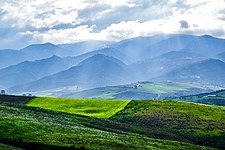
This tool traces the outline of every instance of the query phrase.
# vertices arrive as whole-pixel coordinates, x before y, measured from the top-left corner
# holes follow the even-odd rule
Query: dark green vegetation
[[[132,84],[117,86],[111,86],[86,90],[79,92],[78,92],[71,94],[65,94],[61,96],[64,97],[78,97],[83,98],[83,97],[87,98],[108,99],[130,99],[134,100],[159,99],[165,99],[187,95],[189,95],[206,92],[211,92],[211,91],[220,89],[219,87],[213,86],[209,86],[205,85],[205,86],[195,83],[189,83],[167,82],[157,83],[149,82],[140,82]]]
[[[4,102],[14,104],[25,104],[32,100],[32,99],[36,97],[23,96],[19,96],[7,95],[0,95],[0,102]]]
[[[86,99],[58,98],[43,98],[39,97],[41,98],[36,98],[32,99],[28,104],[27,102],[27,106],[37,107],[46,109],[50,110],[54,110],[57,111],[83,115],[100,118],[108,118],[114,115],[119,111],[123,110],[126,105],[131,101],[127,100],[119,100],[121,101],[113,100],[96,100]]]
[[[5,144],[0,143],[0,149],[3,150],[19,150],[19,149]]]
[[[184,96],[180,98],[183,101],[189,101],[198,103],[209,104],[214,105],[225,106],[225,90],[222,90],[218,91],[209,93],[205,93],[201,94],[188,96]]]
[[[16,105],[11,103],[7,104],[6,95],[2,95],[0,99],[4,99],[4,103],[0,103],[0,143],[0,147],[7,147],[8,145],[28,149],[33,149],[36,147],[43,149],[78,149],[82,148],[93,149],[179,149],[208,149],[207,147],[219,148],[224,149],[225,141],[225,107],[205,105],[186,102],[159,100],[131,101],[83,99],[34,98],[26,104],[34,107],[24,106],[23,100],[18,100]],[[106,119],[93,118],[92,116],[102,118]],[[36,107],[43,107],[44,109]],[[52,109],[53,111],[46,109]],[[52,106],[50,107],[51,102]]]
[[[191,144],[173,141],[155,139],[149,138],[146,136],[138,134],[139,130],[138,128],[133,128],[128,125],[108,120],[97,119],[93,118],[69,114],[56,112],[35,108],[24,106],[18,106],[10,104],[0,104],[0,143],[2,143],[26,149],[33,149],[37,148],[44,149],[114,149],[186,149],[207,149],[204,147],[198,146]],[[1,144],[1,148],[6,146]]]
[[[184,102],[172,101],[132,101],[126,106],[124,110],[118,113],[110,119],[112,120],[140,127],[150,134],[156,135],[163,138],[173,138],[177,140],[186,141],[192,142],[196,144],[205,145],[216,147],[225,148],[225,108],[223,107],[198,104]]]

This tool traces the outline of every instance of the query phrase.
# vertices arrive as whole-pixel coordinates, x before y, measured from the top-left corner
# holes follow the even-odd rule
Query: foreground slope
[[[130,101],[129,103],[125,101],[113,101],[107,100],[103,101],[99,100],[91,100],[83,99],[85,100],[68,99],[64,100],[59,98],[54,100],[50,98],[42,99],[43,98],[38,98],[32,100],[27,106],[39,107],[53,110],[85,115],[90,116],[102,118],[110,118],[110,120],[128,125],[138,131],[137,132],[147,136],[162,139],[180,141],[215,147],[224,148],[225,130],[225,107],[214,106],[191,103],[176,101],[172,101],[148,100],[144,101],[136,100]],[[118,106],[120,107],[118,110]]]
[[[0,149],[3,150],[21,150],[19,148],[13,147],[6,144],[4,144],[0,143]]]
[[[80,99],[40,98],[34,98],[27,103],[27,105],[32,104],[33,107],[22,106],[25,102],[19,99],[17,103],[18,105],[20,100],[22,105],[18,106],[11,104],[0,104],[0,108],[1,115],[0,120],[0,134],[6,136],[6,140],[0,140],[0,143],[7,144],[2,141],[20,142],[23,138],[22,142],[35,142],[29,140],[38,135],[44,134],[51,139],[45,137],[41,137],[38,142],[43,144],[42,138],[49,141],[48,145],[54,145],[59,142],[58,146],[69,146],[60,142],[64,138],[60,139],[55,135],[56,131],[60,137],[65,136],[69,138],[65,141],[73,142],[81,138],[81,143],[85,143],[84,139],[88,140],[87,144],[93,140],[97,141],[101,139],[103,144],[106,139],[106,146],[110,140],[110,142],[115,143],[111,146],[117,146],[117,134],[124,136],[123,140],[119,139],[121,144],[133,148],[133,146],[128,144],[130,142],[137,147],[141,143],[135,143],[136,141],[141,139],[144,135],[145,140],[151,138],[176,141],[224,149],[225,129],[225,107],[214,106],[191,103],[176,101],[169,101],[165,100],[125,101],[116,100],[112,101],[108,100]],[[102,134],[106,132],[107,137],[110,136],[109,139],[102,136],[98,137],[98,140],[92,138],[99,134],[95,132],[90,133],[86,131],[78,132],[81,134],[77,139],[77,132],[75,133],[71,132],[69,128],[77,128],[81,124],[82,129],[87,127],[91,132],[93,128],[101,131]],[[36,108],[37,107],[41,107],[47,109],[51,109],[57,112]],[[129,136],[132,135],[131,141],[127,142],[127,136]],[[111,136],[108,132],[113,133],[113,141]],[[60,125],[61,128],[53,126],[51,125]],[[46,135],[43,130],[47,130],[48,134]],[[25,120],[27,122],[21,122],[21,118]],[[78,115],[77,114],[85,115],[86,117]],[[36,122],[40,125],[32,124]],[[16,139],[18,135],[21,138]],[[15,133],[17,136],[12,137]],[[6,98],[3,102],[7,102]],[[16,123],[16,127],[12,126]],[[30,130],[29,126],[33,126]],[[97,119],[96,117],[104,119]],[[148,145],[148,144],[143,147],[142,149]],[[88,117],[93,116],[94,118]],[[21,124],[23,128],[21,129]]]
[[[187,140],[192,142],[196,144],[205,145],[222,148],[225,148],[225,107],[213,106],[191,103],[182,102],[176,101],[162,101],[156,100],[154,101],[132,101],[127,105],[123,111],[118,112],[115,116],[111,117],[111,121],[112,120],[142,128],[146,130],[146,134],[152,134],[158,137],[165,138],[173,138],[176,140]]]
[[[108,128],[107,126],[113,127],[118,125],[111,122],[92,118],[79,116],[53,112],[40,109],[32,108],[28,107],[5,104],[0,104],[0,132],[1,136],[0,139],[1,147],[9,147],[4,144],[27,149],[37,149],[35,148],[44,149],[87,149],[172,149],[206,149],[206,148],[190,144],[172,141],[160,140],[148,138],[137,134],[133,134],[112,129]]]

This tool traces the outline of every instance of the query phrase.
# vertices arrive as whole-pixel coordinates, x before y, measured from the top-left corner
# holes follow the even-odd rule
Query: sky
[[[55,44],[66,43],[73,43],[86,40],[111,40],[116,41],[139,36],[151,36],[157,34],[185,34],[202,35],[206,34],[221,38],[225,38],[225,0],[0,0],[0,49],[19,49],[33,43],[43,43],[50,42]]]

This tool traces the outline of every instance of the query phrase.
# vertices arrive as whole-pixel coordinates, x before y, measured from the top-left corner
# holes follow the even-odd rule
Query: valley
[[[90,98],[111,99],[129,99],[136,100],[143,99],[141,100],[156,99],[173,99],[182,96],[195,94],[202,93],[210,92],[222,89],[224,88],[219,86],[204,85],[196,83],[191,83],[169,82],[138,82],[136,83],[131,84],[116,86],[110,86],[91,89],[87,90],[83,90],[76,92],[72,94],[65,94],[60,96],[63,97],[76,97],[85,98],[83,97]]]

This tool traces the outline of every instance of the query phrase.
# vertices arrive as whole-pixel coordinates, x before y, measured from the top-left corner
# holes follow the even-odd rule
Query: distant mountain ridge
[[[118,84],[122,83],[126,83],[126,80],[129,81],[128,79],[124,80],[128,76],[128,72],[126,72],[126,65],[124,64],[120,61],[114,58],[100,54],[91,57],[83,61],[76,66],[64,71],[55,74],[50,76],[47,76],[39,80],[23,85],[12,88],[11,90],[21,91],[26,90],[32,91],[39,90],[44,90],[61,87],[64,86],[76,86],[89,87],[87,88],[94,87],[110,85]]]
[[[218,54],[216,57],[221,60],[225,62],[225,52],[221,52],[223,53]]]
[[[165,80],[183,82],[189,81],[190,82],[197,82],[202,83],[224,85],[225,81],[225,63],[217,59],[209,59],[187,65],[174,70],[160,77],[156,78],[157,81]]]
[[[52,56],[52,57],[35,61],[26,61],[0,70],[0,78],[2,79],[1,84],[3,87],[8,88],[17,85],[23,84],[37,80],[45,76],[53,74],[67,69],[71,67],[76,64],[69,58],[61,58],[55,55]]]
[[[26,60],[25,55],[24,53],[18,50],[4,49],[5,50],[0,50],[0,69],[13,65],[15,65]]]
[[[151,78],[153,78],[164,74],[177,68],[191,63],[200,61],[206,59],[207,57],[202,56],[202,55],[190,52],[188,52],[184,50],[179,50],[181,51],[172,51],[156,57],[152,59],[146,60],[145,61],[130,65],[129,67],[131,71],[139,80],[143,79],[148,80]]]
[[[56,45],[51,43],[37,44],[33,44],[20,50],[0,50],[0,56],[1,60],[0,69],[0,77],[4,80],[0,85],[1,88],[6,88],[13,92],[21,91],[22,92],[30,89],[35,90],[48,90],[52,88],[61,88],[69,86],[78,86],[82,89],[113,85],[119,85],[141,81],[157,81],[161,82],[169,80],[181,82],[197,82],[203,84],[210,84],[214,85],[225,86],[224,75],[225,77],[224,67],[225,39],[220,39],[207,35],[199,36],[180,34],[172,35],[158,35],[147,37],[138,37],[124,40],[119,42],[101,41],[85,41],[72,44],[62,44]]]

